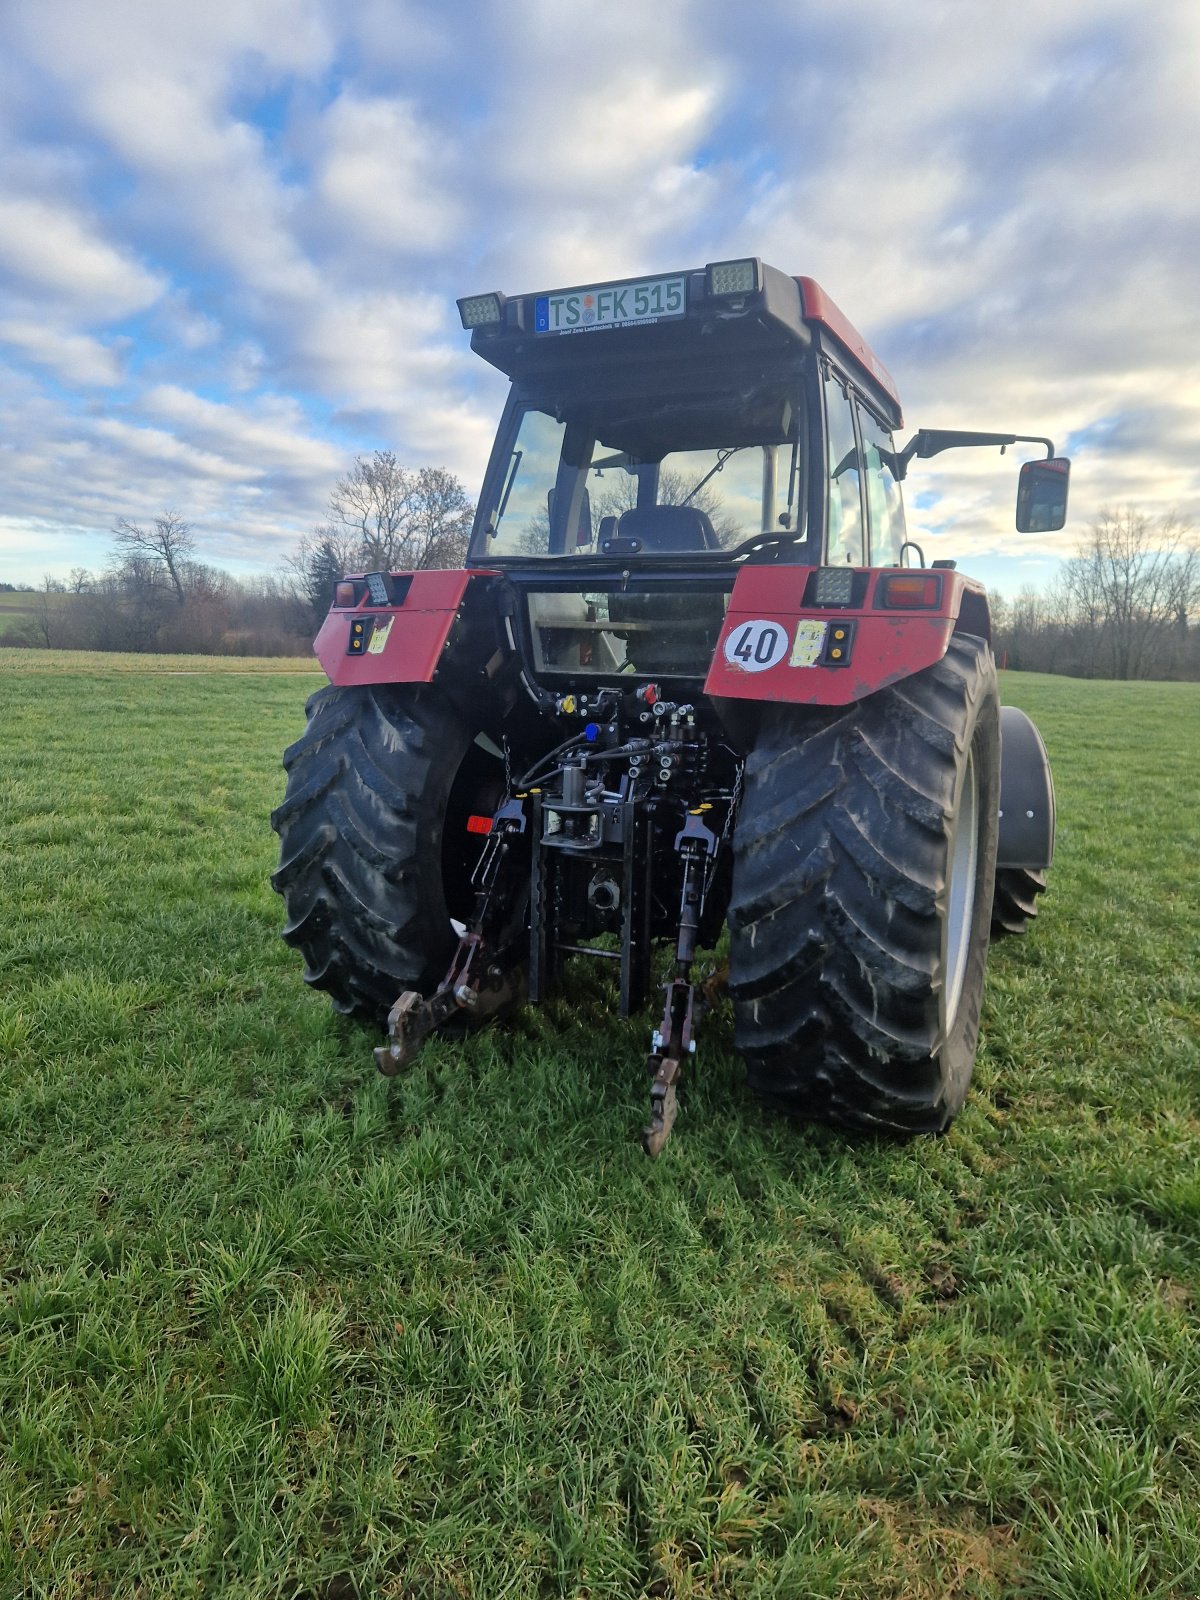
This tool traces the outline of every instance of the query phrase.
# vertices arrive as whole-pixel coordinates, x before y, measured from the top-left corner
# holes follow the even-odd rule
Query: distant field
[[[9,649],[0,648],[0,680],[8,673],[28,674],[38,679],[63,676],[83,680],[120,677],[301,675],[314,678],[309,691],[327,680],[313,656],[247,657],[231,655],[158,655],[110,652]],[[3,701],[4,688],[0,681],[0,705]]]
[[[593,972],[576,972],[574,993],[464,1045],[436,1041],[409,1076],[386,1083],[373,1071],[370,1034],[333,1017],[280,939],[268,813],[283,793],[279,754],[302,728],[304,698],[320,680],[304,662],[0,653],[0,1597],[584,1598],[958,1600],[1193,1600],[1200,1591],[1200,848],[1197,820],[1200,685],[1100,685],[1011,674],[1002,689],[1039,721],[1054,763],[1061,828],[1052,885],[1032,935],[993,950],[976,1089],[947,1137],[896,1144],[782,1124],[746,1097],[725,1011],[708,1018],[672,1145],[655,1165],[638,1148],[648,1016],[622,1023]]]
[[[41,597],[35,593],[1,591],[0,596],[0,644],[6,635],[18,631],[30,619],[36,616],[39,602]],[[56,602],[66,597],[53,596]]]
[[[23,631],[28,623],[43,614],[42,607],[47,604],[55,611],[64,610],[74,603],[76,596],[64,593],[18,592],[0,591],[0,648],[6,636]]]

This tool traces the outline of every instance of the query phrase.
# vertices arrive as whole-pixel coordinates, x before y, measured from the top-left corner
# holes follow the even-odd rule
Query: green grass
[[[1004,692],[1039,720],[1056,768],[1060,854],[1035,932],[994,950],[975,1091],[949,1136],[897,1145],[772,1121],[746,1098],[723,1011],[707,1018],[674,1140],[656,1165],[637,1148],[649,1017],[621,1023],[600,978],[580,970],[572,995],[462,1046],[435,1041],[409,1076],[388,1083],[374,1074],[368,1034],[337,1019],[302,984],[269,885],[281,750],[301,729],[305,664],[0,654],[0,1597],[295,1596],[307,1600],[568,1597],[1028,1597],[1109,1600],[1200,1594],[1200,1124],[1200,943],[1195,790],[1200,688],[1009,676]]]

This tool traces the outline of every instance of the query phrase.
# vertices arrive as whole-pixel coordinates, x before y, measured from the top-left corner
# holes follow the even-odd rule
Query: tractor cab
[[[741,570],[762,565],[867,570],[900,567],[919,548],[907,539],[901,484],[911,459],[962,444],[1011,444],[1018,436],[922,431],[903,449],[893,439],[903,420],[899,396],[887,370],[819,284],[749,258],[682,272],[507,298],[496,292],[458,302],[474,350],[513,380],[477,508],[467,566],[503,570],[518,597],[515,607],[529,671],[542,684],[576,688],[592,679],[669,676],[702,680],[709,671]],[[1049,527],[1065,507],[1066,463],[1028,463],[1019,502],[1029,526]],[[1057,469],[1035,482],[1028,472],[1044,464]]]
[[[899,555],[904,536],[891,433],[901,420],[899,401],[886,371],[817,285],[749,259],[672,275],[520,297],[474,296],[459,302],[474,350],[514,380],[479,503],[468,563],[495,565],[550,557],[601,563],[732,565],[764,558],[817,565],[830,549],[837,560],[865,565],[872,555],[862,501],[862,450],[868,450],[874,473],[870,503],[876,509],[876,564]],[[855,433],[855,404],[862,418],[861,444]]]
[[[1015,443],[1023,436],[923,430],[900,451],[892,437],[903,421],[899,397],[889,372],[819,284],[747,258],[668,275],[507,298],[499,293],[470,296],[457,302],[474,351],[513,379],[476,514],[467,565],[507,565],[550,558],[599,563],[732,565],[761,560],[877,567],[901,564],[907,543],[900,485],[911,459],[958,446]],[[1017,526],[1039,532],[1063,526],[1068,463],[1027,463],[1018,502]]]
[[[530,669],[541,682],[636,676],[705,677],[741,566],[771,562],[795,566],[897,564],[905,541],[892,428],[900,423],[900,405],[884,367],[816,285],[748,260],[710,264],[706,269],[506,299],[497,293],[459,302],[475,351],[513,379],[475,518],[467,565],[504,570],[515,590]]]

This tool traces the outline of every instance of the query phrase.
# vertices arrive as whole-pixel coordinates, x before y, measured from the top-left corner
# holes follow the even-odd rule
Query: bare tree
[[[336,582],[348,572],[406,570],[463,564],[473,509],[458,478],[443,468],[427,467],[415,471],[402,466],[391,451],[377,451],[370,457],[358,457],[351,471],[337,481],[330,497],[328,520],[306,537],[287,565],[299,590],[319,619],[328,611]]]
[[[359,562],[373,570],[415,569],[462,560],[473,509],[458,479],[445,469],[427,467],[415,472],[401,465],[392,451],[376,451],[371,457],[358,457],[352,470],[336,483],[329,502],[329,526],[319,531],[326,536],[333,531],[349,538]]]
[[[167,510],[155,518],[152,527],[148,528],[124,518],[120,519],[113,530],[115,545],[114,557],[118,565],[128,565],[131,559],[150,564],[142,569],[142,577],[149,573],[159,581],[165,578],[180,608],[186,604],[185,567],[196,545],[190,525],[176,512]]]
[[[378,570],[387,570],[397,565],[401,549],[405,543],[405,530],[413,488],[413,475],[398,463],[392,451],[376,451],[372,456],[357,458],[351,471],[336,483],[329,502],[329,518],[334,527],[350,536],[365,565]]]
[[[418,470],[412,494],[407,532],[407,543],[414,567],[459,566],[464,562],[474,509],[457,477],[443,468],[428,467]]]
[[[59,625],[62,605],[51,598],[65,593],[62,582],[46,574],[40,589],[31,620],[31,636],[37,645],[52,649],[60,644],[62,635]]]
[[[1089,670],[1107,669],[1106,675],[1125,680],[1148,676],[1168,665],[1181,633],[1185,636],[1200,593],[1200,554],[1189,526],[1171,512],[1156,522],[1135,508],[1105,509],[1091,528],[1089,544],[1062,569],[1062,590],[1071,625],[1083,648]]]

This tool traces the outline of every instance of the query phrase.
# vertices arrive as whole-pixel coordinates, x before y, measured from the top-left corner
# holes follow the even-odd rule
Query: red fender
[[[314,642],[314,652],[331,682],[339,687],[383,683],[418,683],[431,681],[456,619],[466,591],[472,580],[491,573],[460,570],[426,570],[392,575],[393,580],[411,579],[399,605],[378,608],[365,603],[351,608],[331,608]],[[349,652],[354,626],[363,627],[365,644],[359,654]]]
[[[817,569],[795,566],[758,565],[743,567],[736,578],[720,639],[705,684],[705,693],[716,698],[837,706],[853,703],[942,659],[952,634],[960,629],[991,638],[986,593],[978,582],[949,569],[903,569],[904,577],[924,576],[934,581],[935,603],[903,609],[881,605],[881,582],[901,569],[866,570],[862,604],[850,607],[817,607],[811,603],[810,580]]]

